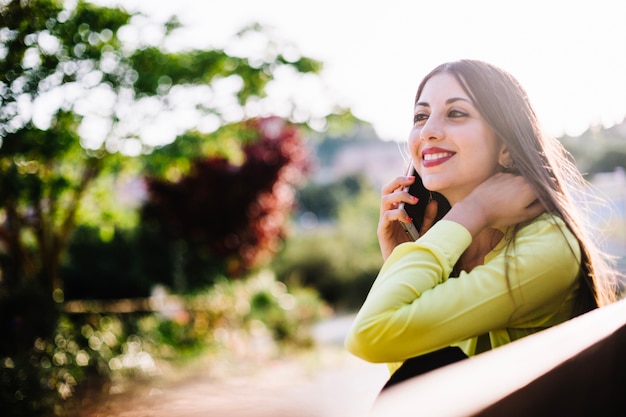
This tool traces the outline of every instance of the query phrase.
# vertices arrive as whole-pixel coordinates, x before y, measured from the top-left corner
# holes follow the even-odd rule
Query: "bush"
[[[371,187],[364,187],[358,195],[344,201],[338,209],[338,216],[334,223],[326,224],[310,229],[300,229],[288,239],[282,252],[277,256],[272,265],[279,280],[288,284],[315,288],[326,302],[330,303],[334,308],[342,310],[355,310],[361,306],[382,264],[382,260],[376,234],[379,209],[379,196]]]
[[[259,357],[276,355],[286,348],[307,348],[313,344],[309,326],[327,315],[330,311],[314,291],[296,288],[290,291],[282,282],[277,282],[271,273],[264,272],[244,280],[230,281],[222,279],[212,288],[186,297],[175,297],[159,290],[150,300],[154,312],[118,313],[102,313],[91,311],[87,303],[83,313],[62,313],[54,330],[47,336],[40,336],[22,350],[0,356],[0,410],[12,410],[10,416],[57,416],[72,415],[73,410],[80,410],[82,401],[89,401],[97,393],[123,391],[128,384],[140,378],[158,376],[167,364],[177,366],[208,352],[214,355],[226,352],[230,355]]]
[[[137,242],[137,231],[133,229],[127,230],[115,229],[110,238],[102,239],[99,227],[80,226],[75,230],[68,249],[68,255],[61,271],[64,283],[64,295],[66,300],[87,299],[117,299],[149,296],[151,284],[142,270],[141,260],[148,258],[148,254],[140,252]],[[160,261],[164,257],[159,255],[156,259]],[[151,258],[156,258],[152,252]]]

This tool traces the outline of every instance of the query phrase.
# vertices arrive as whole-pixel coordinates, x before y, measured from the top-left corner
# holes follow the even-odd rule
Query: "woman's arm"
[[[444,220],[438,223],[417,241],[403,244],[395,249],[384,265],[346,338],[346,346],[353,354],[372,362],[398,362],[492,330],[517,325],[545,325],[552,314],[557,314],[576,280],[579,264],[578,243],[561,222],[545,215],[519,230],[512,253],[502,250],[490,261],[455,279],[447,279],[454,265],[471,240],[469,231],[459,224]]]
[[[346,341],[347,347],[355,354],[371,361],[399,361],[474,336],[508,325],[520,307],[513,299],[516,292],[524,297],[536,294],[533,288],[544,285],[545,280],[553,280],[554,268],[560,268],[565,272],[561,277],[569,289],[579,263],[569,247],[577,247],[577,242],[565,238],[561,228],[554,226],[540,230],[524,228],[528,234],[518,233],[515,245],[515,259],[503,254],[457,279],[448,279],[458,259],[480,232],[486,228],[503,228],[535,218],[545,209],[537,203],[534,191],[522,177],[506,174],[496,174],[484,182],[464,199],[453,206],[444,218],[416,241],[398,245],[388,234],[389,255],[362,308]],[[379,229],[394,231],[391,219],[398,217],[394,209],[396,200],[404,196],[392,193],[383,199]],[[532,299],[524,298],[523,303],[536,304],[543,300],[540,294]],[[556,279],[556,289],[550,295],[561,294],[563,288]]]

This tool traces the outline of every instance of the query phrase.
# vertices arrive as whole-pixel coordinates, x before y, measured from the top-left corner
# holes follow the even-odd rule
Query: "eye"
[[[458,118],[467,117],[468,115],[467,113],[459,110],[453,109],[448,112],[448,117],[453,118]]]
[[[414,116],[414,121],[413,119],[414,124],[423,124],[428,118],[428,114],[424,113],[416,113]]]

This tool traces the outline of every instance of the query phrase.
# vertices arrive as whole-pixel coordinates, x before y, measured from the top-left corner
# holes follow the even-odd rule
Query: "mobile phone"
[[[416,241],[420,235],[426,207],[429,202],[433,199],[437,200],[438,204],[438,209],[435,221],[440,220],[450,208],[448,201],[441,194],[427,190],[424,185],[421,178],[411,162],[407,174],[415,176],[415,182],[409,186],[405,187],[404,191],[418,198],[418,202],[414,205],[402,203],[398,207],[405,210],[412,219],[412,223],[407,223],[401,222],[401,224],[411,239]]]

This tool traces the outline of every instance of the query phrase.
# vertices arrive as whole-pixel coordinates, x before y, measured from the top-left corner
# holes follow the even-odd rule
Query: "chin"
[[[436,180],[435,178],[429,177],[425,177],[427,178],[422,178],[423,184],[426,189],[430,191],[436,192],[440,192],[446,188],[441,183],[441,182]]]

